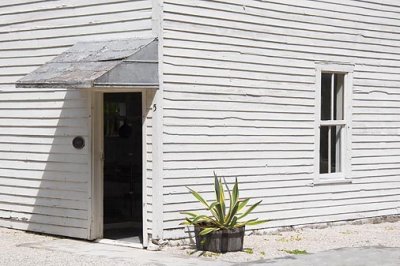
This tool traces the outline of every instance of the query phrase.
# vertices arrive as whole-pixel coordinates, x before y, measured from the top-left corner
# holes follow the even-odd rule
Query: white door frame
[[[128,88],[114,88],[94,88],[91,92],[91,125],[92,147],[91,152],[92,156],[91,195],[89,205],[91,210],[89,239],[93,240],[103,238],[104,226],[103,216],[104,198],[103,192],[104,186],[104,175],[103,171],[104,153],[104,115],[103,111],[104,107],[103,98],[104,93],[141,93],[142,99],[142,185],[142,199],[143,219],[142,223],[143,229],[143,247],[148,247],[148,232],[147,215],[148,211],[147,196],[147,170],[146,159],[147,147],[146,128],[148,108],[147,105],[147,93],[148,89]]]

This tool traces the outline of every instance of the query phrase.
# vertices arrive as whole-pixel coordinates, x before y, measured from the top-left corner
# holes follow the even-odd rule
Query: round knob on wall
[[[74,138],[72,142],[73,147],[77,149],[83,149],[85,146],[85,141],[83,137],[79,136],[78,136]]]

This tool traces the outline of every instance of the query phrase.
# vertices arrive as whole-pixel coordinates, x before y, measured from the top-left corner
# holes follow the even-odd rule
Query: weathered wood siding
[[[152,173],[153,157],[152,155],[153,151],[153,147],[152,143],[153,133],[152,121],[153,115],[153,108],[152,108],[154,97],[154,91],[147,91],[146,94],[147,101],[146,106],[147,106],[146,129],[146,158],[144,158],[146,161],[146,189],[147,217],[147,230],[150,235],[152,233],[153,213],[152,202],[153,204],[153,188],[152,184],[153,180],[152,178],[153,172]]]
[[[83,238],[88,237],[89,217],[90,208],[89,199],[90,166],[89,111],[87,93],[76,90],[52,89],[16,89],[14,83],[20,78],[67,49],[78,41],[85,41],[140,37],[148,37],[152,35],[152,4],[150,0],[89,0],[85,1],[71,0],[43,1],[18,0],[0,3],[0,226],[10,227]],[[88,145],[82,150],[75,150],[71,144],[72,138],[78,135],[84,136]]]
[[[163,42],[164,96],[164,220],[165,238],[187,236],[179,224],[182,219],[181,210],[195,210],[200,207],[187,192],[186,185],[205,193],[211,199],[213,170],[232,181],[238,176],[243,197],[251,196],[264,202],[256,211],[255,216],[274,220],[260,228],[342,220],[400,213],[400,91],[400,5],[396,0],[374,1],[330,0],[273,0],[269,1],[253,0],[186,0],[164,0]],[[314,175],[314,137],[316,62],[324,61],[355,64],[353,95],[352,178],[354,184],[311,186]]]
[[[51,89],[21,89],[17,91],[11,87],[0,87],[0,108],[1,112],[0,129],[0,226],[85,238],[87,234],[88,220],[88,197],[90,174],[89,156],[90,144],[81,150],[75,150],[71,144],[73,136],[83,136],[88,143],[88,95],[77,90]]]

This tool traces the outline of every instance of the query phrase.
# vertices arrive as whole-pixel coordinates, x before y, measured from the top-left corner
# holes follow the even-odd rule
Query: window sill
[[[328,179],[324,180],[312,181],[314,182],[309,185],[311,186],[316,186],[331,185],[348,184],[352,184],[352,180],[346,179]]]

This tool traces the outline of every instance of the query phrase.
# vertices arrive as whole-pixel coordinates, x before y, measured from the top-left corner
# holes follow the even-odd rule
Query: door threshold
[[[119,246],[127,247],[140,249],[144,249],[144,247],[142,243],[137,243],[129,242],[121,240],[105,239],[98,239],[94,241],[97,243],[104,244],[108,245]]]

